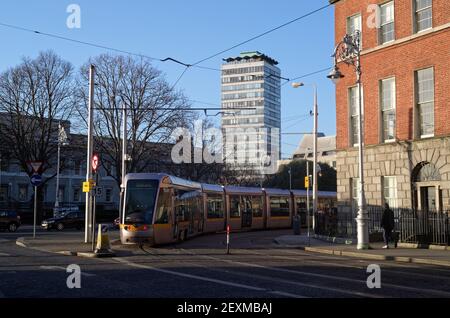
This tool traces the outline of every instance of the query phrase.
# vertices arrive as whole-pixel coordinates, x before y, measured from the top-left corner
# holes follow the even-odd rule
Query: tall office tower
[[[280,156],[280,145],[279,147],[281,122],[280,79],[280,69],[276,66],[279,62],[259,52],[243,52],[237,57],[227,58],[222,66],[222,127],[224,139],[223,150],[224,162],[232,166],[248,168],[252,167],[255,172],[262,174],[267,172],[263,165],[276,165],[276,161]],[[244,108],[236,112],[237,108]]]

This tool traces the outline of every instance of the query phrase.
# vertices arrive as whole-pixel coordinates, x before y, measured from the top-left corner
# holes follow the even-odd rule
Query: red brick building
[[[351,33],[356,29],[361,30],[362,50],[361,54],[363,101],[363,124],[365,187],[367,204],[381,206],[385,201],[396,207],[414,207],[422,209],[450,210],[450,2],[446,0],[329,0],[335,7],[335,42],[340,42],[346,33]],[[358,126],[356,75],[353,68],[340,63],[340,69],[345,77],[336,85],[338,200],[343,210],[349,210],[357,197],[358,175]]]

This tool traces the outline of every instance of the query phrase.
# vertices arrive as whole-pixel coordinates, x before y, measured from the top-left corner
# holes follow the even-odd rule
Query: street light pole
[[[95,69],[94,65],[90,65],[89,80],[89,100],[88,123],[87,153],[87,157],[86,182],[92,179],[92,167],[93,145],[93,136],[94,96],[94,85]],[[92,206],[91,202],[92,198],[90,191],[86,193],[85,218],[85,243],[89,243],[92,239],[91,223],[92,211]]]
[[[318,101],[317,92],[317,85],[314,84],[314,111],[313,109],[314,114],[313,143],[313,220],[312,229],[315,234],[315,218],[314,216],[317,212],[317,203],[318,197],[317,193],[318,189],[317,170],[317,151],[318,129],[318,110],[317,99]]]
[[[339,59],[348,65],[354,66],[357,78],[358,94],[358,115],[359,123],[358,135],[359,179],[359,183],[358,214],[356,219],[357,223],[357,249],[369,249],[368,214],[366,208],[366,204],[364,184],[364,173],[363,150],[364,139],[363,128],[364,128],[363,121],[362,94],[362,84],[361,79],[362,75],[361,62],[361,42],[360,44],[361,34],[357,29],[353,35],[346,34],[341,42],[337,44],[333,55],[334,59],[334,65],[333,69],[327,77],[331,79],[336,84],[338,80],[345,76],[341,73],[337,64]]]
[[[124,214],[125,198],[124,199],[125,187],[125,183],[127,152],[127,113],[125,105],[123,106],[122,113],[123,120],[122,125],[122,160],[121,183],[120,202],[121,206],[119,210],[120,210],[120,214],[121,222]]]
[[[317,195],[318,190],[317,169],[317,153],[318,131],[318,90],[316,84],[311,84],[314,88],[314,98],[313,115],[314,119],[313,132],[313,187],[312,192],[313,192],[312,196],[313,204],[313,216],[314,216],[317,212],[318,200],[318,193]],[[292,83],[292,87],[297,88],[306,85],[303,83],[296,83]],[[315,232],[315,218],[313,217],[312,226],[313,232]]]

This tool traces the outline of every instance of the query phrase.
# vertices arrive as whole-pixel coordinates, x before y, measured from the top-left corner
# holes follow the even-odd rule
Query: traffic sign
[[[83,193],[85,193],[89,192],[94,189],[95,185],[96,185],[93,179],[89,179],[88,181],[84,182],[83,183]]]
[[[99,164],[99,158],[98,154],[94,154],[92,158],[92,168],[94,172],[96,172],[98,168]]]
[[[95,188],[95,196],[100,197],[102,196],[103,192],[103,187],[98,186],[96,187]]]
[[[36,174],[38,173],[43,164],[43,162],[41,161],[31,161],[29,162],[28,162],[32,168],[33,172]]]
[[[305,188],[309,188],[309,177],[307,176],[305,176]]]
[[[30,177],[31,184],[35,187],[37,187],[41,185],[42,181],[42,176],[36,173],[34,174]]]

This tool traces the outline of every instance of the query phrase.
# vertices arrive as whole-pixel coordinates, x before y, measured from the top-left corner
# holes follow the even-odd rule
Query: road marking
[[[200,255],[193,253],[190,254],[193,255],[216,260],[223,262],[247,266],[252,267],[261,268],[269,270],[289,273],[329,279],[342,281],[346,281],[356,283],[361,283],[366,284],[366,280],[361,280],[344,277],[339,277],[323,274],[305,272],[301,271],[278,268],[261,265],[229,260],[225,260],[215,257],[203,255]],[[420,293],[426,292],[439,295],[448,297],[450,296],[450,292],[447,292],[438,290],[419,288],[398,285],[387,283],[382,283],[383,286],[394,288],[407,290]],[[348,290],[342,290],[342,292],[348,293]],[[187,253],[189,253],[189,251],[182,249]]]
[[[168,274],[194,279],[211,282],[224,285],[242,288],[257,291],[267,292],[273,294],[280,295],[288,297],[297,298],[307,298],[306,296],[279,291],[274,291],[263,288],[253,286],[245,284],[235,283],[223,280],[215,279],[196,275],[183,273],[175,271],[158,268],[152,266],[139,264],[123,259],[113,258],[115,260],[121,263],[134,267],[140,268],[147,269]]]
[[[210,278],[189,274],[179,272],[175,271],[158,268],[152,266],[139,264],[123,259],[113,258],[115,260],[119,262],[133,267],[151,270],[164,273],[183,277],[216,283],[224,285],[242,288],[248,289],[256,291],[267,291],[266,289],[249,285],[236,283],[231,282],[217,279]]]
[[[41,269],[48,270],[61,270],[66,271],[66,267],[60,266],[40,266]],[[81,270],[81,275],[88,277],[92,277],[97,275],[95,274],[87,273],[82,271]]]
[[[398,270],[382,268],[382,271],[385,272],[407,276],[413,276],[418,277],[418,276],[426,278],[450,280],[450,277],[445,277],[437,275],[419,273],[415,272],[411,273],[412,272],[406,272]],[[346,268],[353,268],[365,270],[367,266],[361,265],[360,266],[337,263],[327,261],[324,265],[331,265]],[[273,258],[285,259],[292,260],[299,260],[299,258],[295,258],[291,256],[273,255],[268,255],[264,253],[259,253],[253,250],[250,251],[257,255],[265,256],[269,256]],[[323,264],[323,262],[318,260],[309,260],[301,259],[302,262]],[[306,254],[292,252],[288,251],[283,251],[291,255],[306,256],[310,256],[310,254]],[[367,259],[364,263],[371,263]],[[414,265],[413,269],[418,269],[421,267],[415,267]],[[390,266],[389,262],[386,266]],[[395,267],[403,267],[399,265]],[[243,252],[242,255],[246,255]]]
[[[0,251],[0,256],[6,256],[7,257],[12,255],[5,253],[1,253]]]

